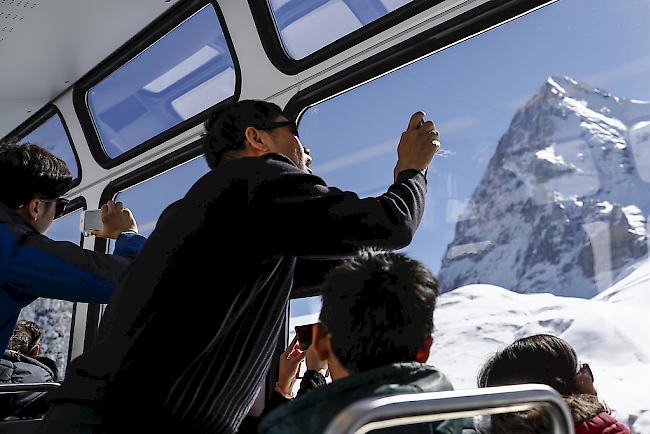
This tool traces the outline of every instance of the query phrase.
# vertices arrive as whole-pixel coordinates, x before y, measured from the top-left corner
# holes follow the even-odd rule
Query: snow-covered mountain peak
[[[583,297],[592,297],[632,271],[630,265],[648,253],[646,216],[650,213],[650,197],[646,194],[650,173],[644,170],[650,166],[650,103],[621,98],[568,77],[553,76],[548,79],[537,93],[515,115],[508,130],[501,138],[482,178],[457,224],[455,238],[449,246],[441,267],[440,276],[444,291],[472,283],[490,283],[520,292],[542,292]]]
[[[576,80],[568,76],[549,76],[543,88],[544,92],[563,97],[567,97],[575,99],[579,99],[585,96],[591,97],[596,96],[603,98],[611,98],[617,102],[622,99],[606,91]]]

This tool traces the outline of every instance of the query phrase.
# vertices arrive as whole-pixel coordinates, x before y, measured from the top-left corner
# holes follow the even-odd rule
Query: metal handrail
[[[545,407],[549,414],[552,422],[553,434],[574,434],[574,426],[571,414],[561,395],[547,385],[529,384],[527,385],[505,386],[469,390],[407,394],[365,399],[350,405],[340,412],[327,427],[323,434],[364,434],[372,430],[418,423],[440,421],[475,416],[524,411],[541,406]]]
[[[43,392],[55,389],[60,387],[60,383],[54,382],[44,382],[42,383],[10,383],[0,384],[0,394],[20,393],[27,392]]]

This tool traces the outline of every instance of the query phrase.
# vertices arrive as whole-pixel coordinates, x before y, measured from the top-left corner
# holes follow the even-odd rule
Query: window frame
[[[53,117],[57,115],[60,120],[73,153],[77,167],[77,177],[72,180],[71,189],[79,185],[82,179],[82,168],[78,154],[65,120],[57,106],[51,103],[49,103],[38,111],[4,137],[2,141],[16,140],[19,141],[33,132]]]
[[[393,26],[445,1],[443,0],[412,0],[412,3],[407,4],[370,23],[323,47],[301,59],[295,59],[290,56],[285,49],[268,0],[248,0],[249,5],[264,49],[269,59],[275,67],[283,73],[289,75],[295,75],[336,55],[380,33]]]
[[[151,23],[129,41],[100,63],[76,83],[73,89],[73,104],[92,155],[99,165],[106,169],[111,169],[127,161],[204,122],[210,113],[225,104],[238,100],[241,90],[241,71],[232,40],[227,28],[224,16],[216,0],[192,0],[185,2],[180,2]],[[105,150],[93,119],[88,102],[88,92],[96,85],[164,37],[202,8],[209,5],[213,6],[215,10],[228,47],[235,71],[235,87],[233,95],[184,121],[154,136],[114,158],[110,157]]]

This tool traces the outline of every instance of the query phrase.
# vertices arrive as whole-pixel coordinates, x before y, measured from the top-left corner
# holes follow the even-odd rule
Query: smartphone
[[[304,351],[311,345],[312,337],[312,327],[316,324],[309,324],[303,325],[295,326],[295,331],[299,341],[301,350]]]
[[[82,211],[80,218],[80,230],[85,236],[89,236],[91,230],[102,230],[103,226],[101,216],[101,209],[95,209],[93,210],[86,210]]]

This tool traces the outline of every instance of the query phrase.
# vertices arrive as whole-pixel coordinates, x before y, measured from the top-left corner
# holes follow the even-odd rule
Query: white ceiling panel
[[[51,101],[173,5],[178,0],[33,0],[29,1],[15,0],[0,0],[0,82],[0,139],[46,104]]]

